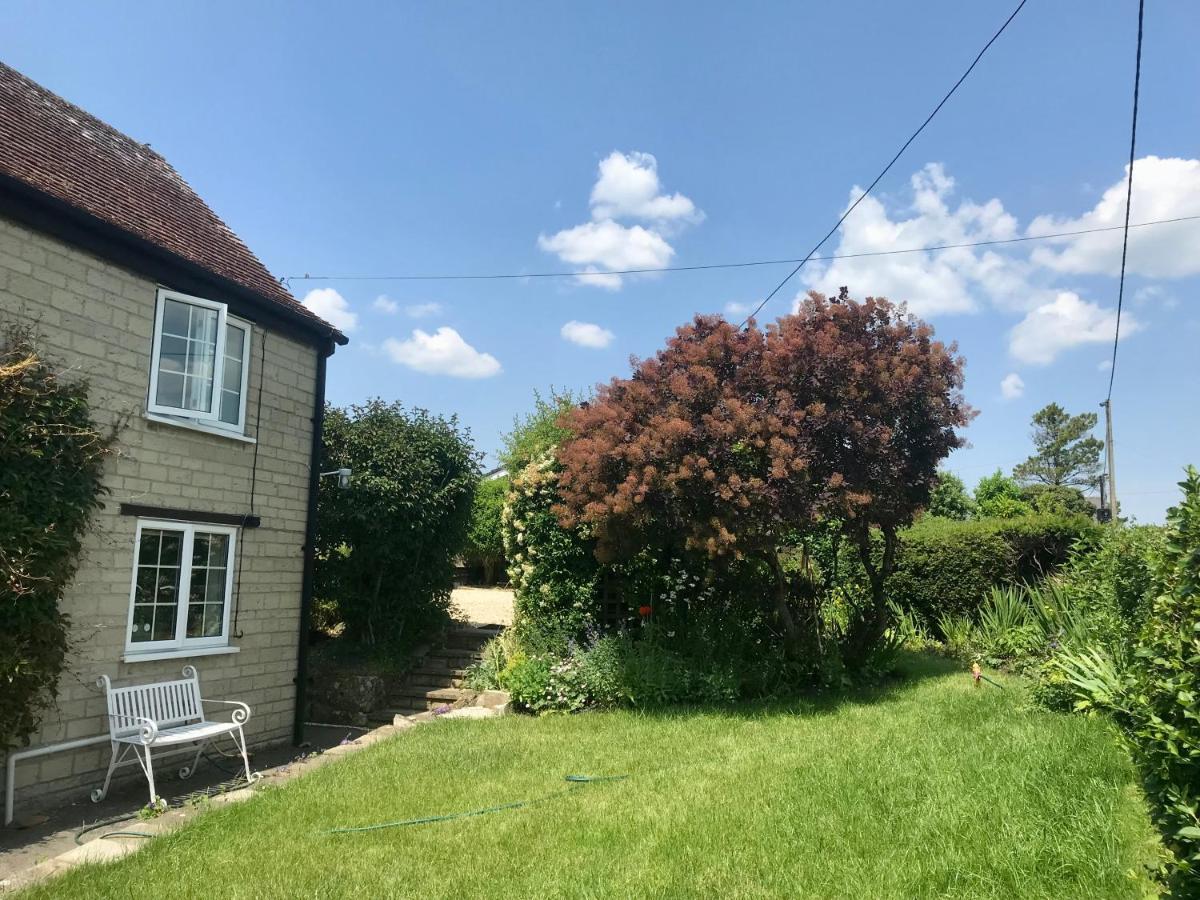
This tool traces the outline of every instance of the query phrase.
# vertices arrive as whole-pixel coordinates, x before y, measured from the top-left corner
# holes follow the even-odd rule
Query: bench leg
[[[190,766],[185,766],[180,769],[178,774],[181,779],[188,779],[195,771],[202,754],[208,743],[206,740],[199,743],[195,756]]]
[[[144,761],[140,753],[136,757],[148,781],[150,797],[150,805],[156,804],[158,800],[155,784],[152,763],[151,751],[149,745],[141,745],[144,752]]]
[[[241,753],[245,767],[247,783],[253,782],[253,776],[250,768],[243,730],[239,724],[237,731],[237,735],[234,739]]]
[[[111,750],[110,763],[102,787],[91,792],[90,799],[95,803],[102,801],[106,796],[113,773],[119,762],[125,755],[129,745],[121,745],[120,758],[118,755],[118,743],[114,741],[111,744]]]

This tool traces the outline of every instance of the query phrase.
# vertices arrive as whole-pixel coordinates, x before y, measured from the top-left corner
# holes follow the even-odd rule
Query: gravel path
[[[461,587],[454,589],[452,596],[452,611],[456,618],[463,619],[478,625],[492,624],[511,625],[513,617],[513,593],[511,589],[501,588]]]

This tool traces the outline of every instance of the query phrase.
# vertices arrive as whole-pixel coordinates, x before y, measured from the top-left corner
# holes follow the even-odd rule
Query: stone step
[[[409,674],[404,683],[390,692],[390,696],[396,696],[409,690],[418,688],[425,690],[447,687],[462,687],[465,680],[464,670],[456,670],[448,669],[437,673],[427,674],[414,672]]]
[[[445,645],[449,648],[476,650],[498,635],[502,629],[498,627],[459,627],[446,632]]]
[[[432,709],[444,705],[452,705],[460,701],[470,701],[476,696],[477,692],[462,688],[448,687],[424,690],[420,687],[415,686],[392,695],[392,703],[398,707],[410,707]]]
[[[465,653],[460,651],[436,651],[425,656],[420,663],[420,668],[434,668],[459,669],[468,667],[482,660],[482,654]]]

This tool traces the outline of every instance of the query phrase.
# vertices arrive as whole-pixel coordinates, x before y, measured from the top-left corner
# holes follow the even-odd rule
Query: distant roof
[[[0,62],[0,172],[256,294],[295,318],[307,321],[343,344],[345,336],[299,303],[274,277],[233,231],[205,203],[162,156],[39,85]]]

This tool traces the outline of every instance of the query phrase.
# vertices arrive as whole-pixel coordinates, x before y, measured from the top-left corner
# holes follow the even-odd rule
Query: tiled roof
[[[0,172],[247,289],[296,316],[306,319],[344,341],[337,331],[299,303],[274,277],[229,227],[200,198],[163,157],[0,62]]]

